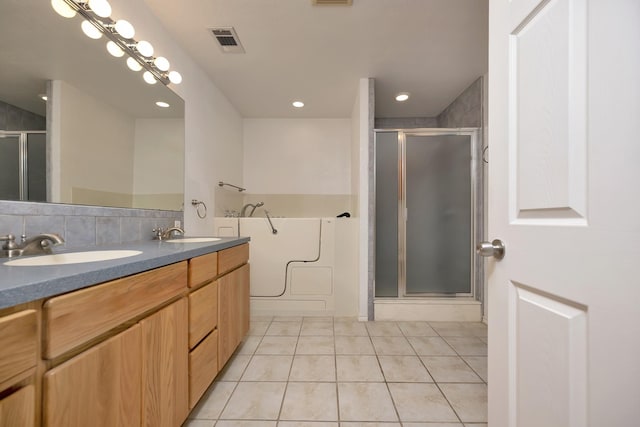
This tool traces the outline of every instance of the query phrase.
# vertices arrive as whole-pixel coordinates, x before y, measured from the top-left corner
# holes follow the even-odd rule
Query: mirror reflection
[[[87,38],[80,29],[80,17],[65,19],[56,13],[46,0],[22,0],[18,2],[0,2],[0,122],[0,199],[43,201],[91,205],[180,210],[183,202],[184,152],[184,103],[175,93],[160,83],[149,85],[143,81],[142,73],[129,70],[125,63],[127,57],[115,58],[106,52],[106,38],[95,40]],[[155,102],[166,102],[170,107],[160,107]]]

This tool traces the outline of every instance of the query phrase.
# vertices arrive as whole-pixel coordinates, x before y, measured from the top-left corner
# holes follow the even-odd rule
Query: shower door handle
[[[501,260],[505,254],[505,247],[504,242],[499,239],[494,239],[492,242],[484,241],[477,244],[476,248],[476,252],[481,256],[485,257],[489,257],[494,256],[497,260]]]

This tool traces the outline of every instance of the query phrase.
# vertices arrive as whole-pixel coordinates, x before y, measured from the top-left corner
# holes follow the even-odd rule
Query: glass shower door
[[[471,151],[471,135],[416,135],[406,134],[404,148],[404,197],[406,210],[405,227],[405,295],[434,294],[456,295],[471,294],[472,241],[472,215],[474,211],[472,206]]]

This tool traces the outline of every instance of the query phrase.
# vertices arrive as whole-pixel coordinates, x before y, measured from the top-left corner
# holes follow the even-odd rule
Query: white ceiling
[[[376,117],[432,117],[437,115],[470,84],[487,71],[488,0],[353,0],[353,6],[313,6],[311,0],[145,0],[168,30],[210,76],[212,80],[245,118],[305,117],[326,118],[351,116],[359,77],[373,77],[376,81]],[[246,54],[224,54],[206,29],[217,26],[234,26]],[[401,105],[392,99],[401,90],[411,92],[411,99]],[[307,105],[302,109],[293,109],[291,102],[300,99]]]

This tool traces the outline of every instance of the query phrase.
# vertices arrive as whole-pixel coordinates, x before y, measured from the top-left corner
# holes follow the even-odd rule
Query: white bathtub
[[[356,223],[350,219],[322,218],[272,218],[273,227],[278,231],[274,234],[267,218],[215,218],[215,234],[222,236],[250,236],[251,308],[252,315],[324,315],[355,316],[357,312],[357,282]]]

